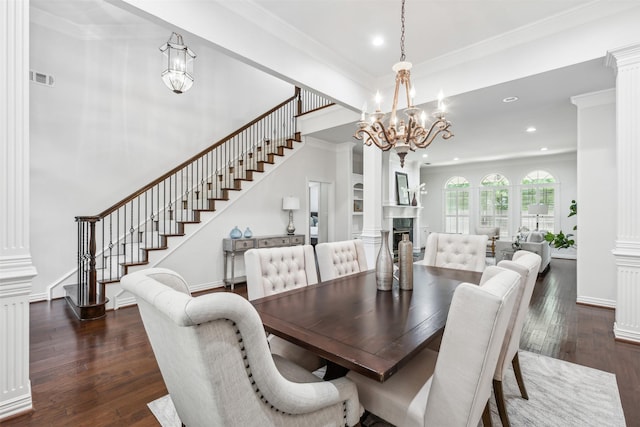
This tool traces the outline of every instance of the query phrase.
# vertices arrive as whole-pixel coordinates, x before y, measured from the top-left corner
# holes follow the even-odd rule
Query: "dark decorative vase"
[[[393,259],[388,246],[389,234],[389,230],[381,230],[382,241],[376,262],[376,279],[377,289],[383,291],[389,291],[392,289],[393,281]]]
[[[411,204],[412,206],[416,206],[418,205],[416,197],[416,193],[414,191],[413,198]]]
[[[399,283],[400,290],[413,290],[413,250],[412,243],[409,239],[409,234],[402,234],[402,240],[398,243]]]

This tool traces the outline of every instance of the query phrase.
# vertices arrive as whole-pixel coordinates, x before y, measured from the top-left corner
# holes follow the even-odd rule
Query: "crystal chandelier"
[[[193,84],[193,60],[196,56],[195,53],[184,44],[182,36],[173,31],[168,41],[160,47],[160,51],[164,54],[166,62],[166,68],[161,75],[163,81],[167,87],[175,93],[180,94],[190,89]]]
[[[406,61],[404,44],[405,36],[405,0],[402,0],[401,19],[401,37],[400,41],[401,49],[400,62],[396,63],[392,68],[396,74],[394,95],[391,113],[387,125],[383,121],[385,114],[380,109],[380,94],[376,94],[377,110],[369,115],[369,120],[366,120],[366,107],[364,108],[354,138],[363,140],[366,145],[374,144],[385,152],[393,147],[400,158],[402,168],[407,154],[417,148],[425,148],[430,145],[437,136],[441,135],[443,139],[450,139],[453,135],[449,129],[451,124],[445,117],[445,108],[441,92],[438,98],[438,110],[433,113],[433,122],[429,124],[426,121],[426,113],[413,105],[413,99],[415,92],[410,80],[410,71],[412,64]],[[401,86],[405,89],[407,107],[404,111],[407,119],[401,118],[398,123],[397,110],[398,98]]]

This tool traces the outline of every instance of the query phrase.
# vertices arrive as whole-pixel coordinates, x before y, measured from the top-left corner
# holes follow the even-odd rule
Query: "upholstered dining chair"
[[[523,398],[529,400],[520,367],[518,355],[521,334],[527,315],[532,295],[542,260],[538,254],[522,250],[515,252],[511,261],[505,260],[499,262],[497,266],[515,271],[521,275],[523,286],[522,296],[514,311],[500,354],[493,381],[493,387],[498,411],[502,423],[504,427],[510,426],[508,415],[506,408],[502,384],[507,368],[511,363],[520,392]],[[481,282],[488,279],[488,274],[482,276]]]
[[[314,251],[312,245],[298,245],[286,247],[249,249],[244,255],[247,285],[247,297],[251,300],[318,283]],[[324,365],[325,361],[315,354],[277,336],[269,335],[268,339],[272,352],[293,361],[311,371],[315,371]]]
[[[126,275],[121,280],[122,287],[136,296],[142,320],[168,391],[183,425],[192,426],[296,426],[357,425],[361,412],[355,385],[346,378],[325,382],[292,362],[270,353],[260,318],[250,302],[237,294],[218,292],[195,297],[189,296],[185,281],[177,274],[169,270],[153,268]]]
[[[488,268],[499,270],[481,287],[466,283],[459,285],[454,292],[439,353],[427,349],[423,350],[393,376],[382,383],[352,371],[346,376],[356,383],[360,400],[365,409],[398,427],[433,426],[457,426],[476,427],[482,417],[485,426],[490,425],[489,399],[491,394],[491,382],[505,334],[521,285],[520,275],[512,271],[493,266]]]
[[[482,272],[486,265],[486,247],[488,236],[484,235],[453,234],[445,233],[430,233],[426,242],[424,258],[416,263],[425,265]]]
[[[330,280],[335,278],[368,270],[365,252],[362,240],[355,239],[345,241],[320,243],[315,247],[320,275],[320,279],[324,281]]]

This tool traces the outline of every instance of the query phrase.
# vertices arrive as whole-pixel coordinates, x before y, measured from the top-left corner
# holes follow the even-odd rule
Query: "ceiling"
[[[614,87],[614,71],[606,68],[602,58],[569,67],[454,96],[447,99],[449,115],[455,137],[447,141],[437,140],[429,148],[412,153],[407,160],[439,165],[576,151],[576,110],[569,100],[571,96]],[[394,80],[390,67],[399,60],[400,16],[400,0],[253,0],[243,3],[259,10],[265,21],[297,35],[299,41],[309,47],[309,53],[333,60],[337,69],[346,65],[375,81]],[[430,61],[532,25],[573,13],[595,2],[582,0],[545,1],[532,0],[406,0],[406,55],[416,71]],[[82,31],[90,37],[140,37],[167,33],[165,28],[100,0],[31,0],[33,15],[40,20],[52,19]],[[312,136],[332,142],[354,141],[355,122],[316,132]],[[385,41],[376,48],[372,43],[373,36],[381,36]],[[517,96],[517,102],[503,103],[503,98]],[[530,125],[538,130],[532,133],[524,132]],[[223,7],[237,7],[237,2],[228,2]],[[434,105],[424,105],[429,111]]]

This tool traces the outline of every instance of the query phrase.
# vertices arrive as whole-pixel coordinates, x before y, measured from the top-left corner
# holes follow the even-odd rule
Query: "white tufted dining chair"
[[[488,269],[499,269],[482,287],[466,283],[459,285],[454,292],[439,353],[426,348],[412,359],[393,376],[382,383],[352,371],[346,377],[356,382],[360,401],[365,409],[398,427],[440,426],[461,427],[477,427],[481,417],[490,426],[489,400],[491,393],[491,383],[506,330],[521,288],[520,274],[491,265]]]
[[[321,280],[325,281],[344,276],[368,270],[365,252],[362,240],[355,239],[344,241],[319,243],[315,248],[317,256],[319,271]]]
[[[416,263],[425,265],[456,269],[482,272],[484,270],[486,261],[486,247],[488,236],[484,235],[452,234],[444,233],[430,233],[427,239],[425,250],[424,258]]]
[[[521,334],[527,315],[538,273],[543,259],[537,254],[523,250],[515,252],[511,261],[505,260],[499,262],[498,267],[513,270],[521,275],[523,286],[522,296],[514,311],[500,354],[493,381],[494,394],[496,398],[497,407],[503,427],[509,427],[510,424],[506,408],[502,384],[504,377],[509,365],[512,365],[522,398],[529,400],[520,367],[518,355]],[[486,275],[482,275],[481,286]]]
[[[217,292],[195,297],[190,296],[185,282],[179,275],[169,270],[153,268],[125,275],[121,280],[122,288],[135,295],[146,332],[168,391],[183,426],[291,426],[357,426],[361,412],[355,385],[345,378],[325,382],[293,363],[269,352],[260,317],[252,305],[244,298],[234,293]]]
[[[263,297],[318,283],[316,263],[312,245],[298,245],[286,247],[250,249],[244,255],[247,283],[247,296],[250,301]],[[313,372],[324,365],[325,361],[317,355],[274,335],[269,335],[269,341],[272,353],[280,355]]]

